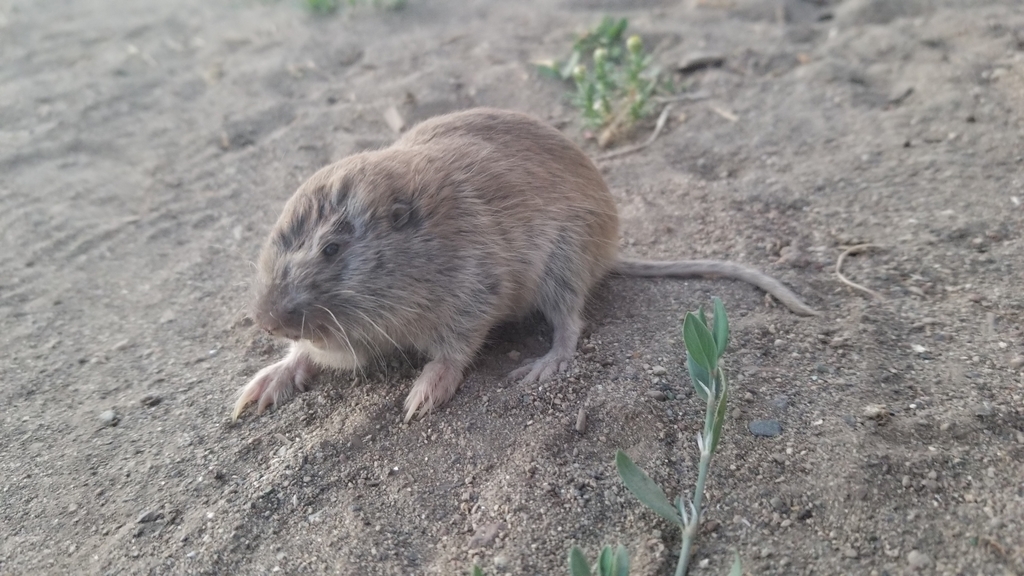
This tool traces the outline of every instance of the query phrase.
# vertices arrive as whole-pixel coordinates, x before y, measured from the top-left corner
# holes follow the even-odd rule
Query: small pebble
[[[858,551],[852,547],[848,546],[843,550],[843,556],[847,558],[854,559],[858,557]]]
[[[664,401],[668,399],[667,395],[663,391],[659,390],[649,390],[647,393],[648,396],[656,400],[660,401]]]
[[[144,396],[140,401],[143,406],[149,407],[153,407],[161,403],[163,399],[159,396],[150,394]]]
[[[159,519],[161,515],[159,512],[152,510],[147,510],[139,515],[136,523],[142,524],[151,522],[155,521]]]
[[[778,496],[775,496],[770,499],[770,504],[772,508],[778,512],[786,512],[789,508],[787,504]]]
[[[521,357],[521,353],[517,350],[513,350],[509,352],[508,352],[507,356],[512,360],[514,361],[518,361]]]
[[[586,430],[587,424],[587,412],[585,408],[581,407],[578,412],[576,422],[575,428],[579,434],[584,434]]]
[[[931,559],[928,555],[913,549],[908,555],[907,558],[908,563],[911,569],[916,570],[921,570],[929,567],[932,563]]]
[[[780,395],[772,399],[770,403],[773,407],[779,410],[784,410],[788,407],[789,403],[789,397],[784,395]]]
[[[664,375],[667,373],[667,369],[661,366],[654,366],[651,370],[652,374],[657,376]]]
[[[889,416],[889,412],[884,405],[877,404],[873,404],[865,407],[862,414],[866,418],[876,420],[883,420]]]
[[[120,341],[113,345],[112,351],[121,351],[127,348],[131,345],[131,341],[127,339]]]
[[[1010,368],[1015,370],[1024,367],[1024,356],[1017,356],[1010,360],[1009,363]]]
[[[764,437],[772,437],[779,436],[782,432],[782,427],[780,422],[776,420],[754,420],[749,423],[748,428],[751,433],[755,436]]]
[[[468,546],[470,549],[479,548],[492,545],[497,537],[502,526],[498,523],[492,523],[479,527],[469,541]]]
[[[116,426],[119,421],[119,417],[113,409],[100,413],[99,418],[102,425],[107,426]]]
[[[494,567],[498,570],[503,571],[507,569],[509,565],[509,561],[507,557],[503,555],[499,554],[494,557],[493,560]]]

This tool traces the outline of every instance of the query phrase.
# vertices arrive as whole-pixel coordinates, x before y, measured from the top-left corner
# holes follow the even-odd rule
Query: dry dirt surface
[[[622,447],[672,495],[693,489],[701,407],[682,364],[681,316],[719,295],[730,312],[734,334],[726,359],[734,389],[726,429],[711,474],[692,574],[724,574],[736,549],[748,574],[1024,574],[1024,237],[1024,11],[1018,1],[880,0],[411,1],[399,12],[366,6],[318,17],[296,1],[205,0],[40,2],[0,0],[0,574],[462,574],[476,562],[489,574],[566,575],[568,547],[579,544],[592,558],[603,544],[626,544],[637,576],[672,573],[680,534],[630,496],[614,474],[613,453]],[[228,418],[236,391],[260,368],[280,358],[285,346],[259,333],[246,316],[251,263],[283,204],[300,182],[328,161],[394,140],[392,106],[406,125],[438,113],[479,105],[525,110],[553,124],[596,154],[558,82],[538,75],[531,62],[566,54],[574,36],[607,15],[625,16],[667,72],[695,54],[721,54],[724,65],[675,75],[679,87],[706,98],[675,103],[662,137],[642,152],[599,163],[622,211],[622,252],[648,258],[712,257],[739,260],[781,277],[823,314],[801,319],[739,282],[609,279],[595,295],[572,374],[538,386],[506,381],[517,360],[543,352],[551,333],[541,320],[497,331],[453,401],[425,419],[403,426],[401,404],[422,361],[398,357],[363,376],[323,374],[310,391],[259,417]],[[842,272],[880,297],[850,289],[833,272],[842,248],[863,243],[878,246],[847,258]],[[748,426],[755,420],[777,420],[782,435],[756,438]],[[585,433],[575,430],[580,408],[588,413]],[[647,120],[631,138],[642,140],[654,125]]]

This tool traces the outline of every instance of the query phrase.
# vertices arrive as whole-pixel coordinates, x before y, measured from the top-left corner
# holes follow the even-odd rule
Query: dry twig
[[[853,246],[848,248],[838,257],[836,265],[835,272],[839,279],[845,284],[855,289],[867,294],[880,301],[884,301],[884,297],[879,293],[852,281],[847,278],[842,274],[841,270],[844,259],[849,255],[853,255],[861,253],[873,248],[880,248],[882,247],[874,244],[867,243]]]
[[[595,157],[595,160],[600,161],[615,158],[633,153],[646,148],[654,142],[660,134],[664,127],[667,121],[671,107],[667,105],[662,111],[657,121],[654,131],[648,139],[643,143],[617,150],[604,154]]]

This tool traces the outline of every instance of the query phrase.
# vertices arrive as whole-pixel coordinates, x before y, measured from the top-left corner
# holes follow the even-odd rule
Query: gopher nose
[[[289,309],[287,310],[279,310],[264,314],[259,314],[258,323],[267,333],[273,336],[287,338],[293,340],[298,340],[303,338],[308,328],[303,321],[303,312],[297,309]]]

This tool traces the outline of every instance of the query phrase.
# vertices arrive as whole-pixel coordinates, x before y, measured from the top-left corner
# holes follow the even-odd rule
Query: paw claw
[[[528,360],[524,365],[514,370],[509,374],[509,378],[525,383],[543,382],[548,380],[557,374],[568,372],[570,365],[570,361],[560,356],[554,356],[550,354],[540,358]]]
[[[305,391],[305,382],[319,370],[309,359],[293,350],[286,358],[259,371],[248,384],[239,391],[232,416],[236,421],[250,403],[256,403],[256,414],[261,414],[269,407],[285,400],[298,392]]]
[[[406,413],[403,422],[408,423],[417,415],[422,418],[447,401],[453,396],[462,380],[462,366],[458,364],[441,360],[434,360],[427,364],[421,374],[414,383],[405,403]]]

